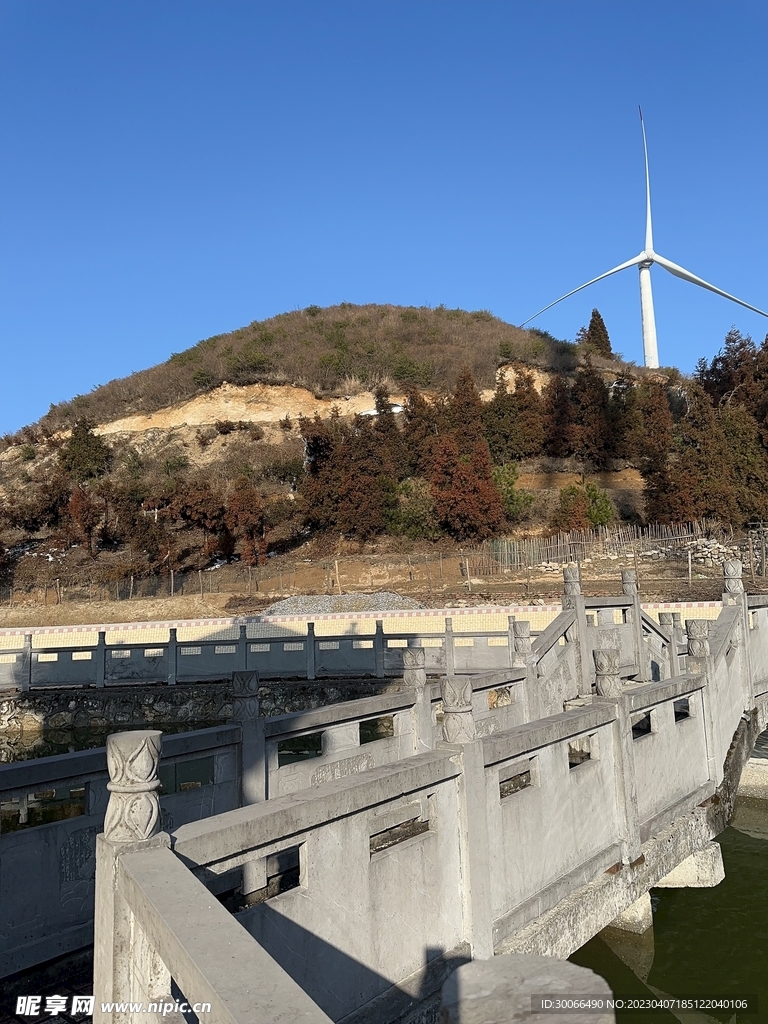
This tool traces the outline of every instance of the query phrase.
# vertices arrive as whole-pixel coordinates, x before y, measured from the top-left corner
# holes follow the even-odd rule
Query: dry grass
[[[469,364],[479,385],[492,387],[499,364],[513,360],[564,370],[573,369],[579,360],[577,347],[535,330],[521,330],[484,311],[469,312],[456,309],[378,305],[356,306],[346,303],[324,309],[314,307],[283,314],[203,341],[156,366],[94,389],[91,393],[53,407],[39,423],[45,433],[69,427],[78,415],[101,424],[134,413],[155,411],[207,391],[225,381],[238,385],[257,382],[305,384],[317,394],[349,393],[350,385],[368,388],[383,383],[401,387],[410,384],[437,390],[451,387],[459,371]]]

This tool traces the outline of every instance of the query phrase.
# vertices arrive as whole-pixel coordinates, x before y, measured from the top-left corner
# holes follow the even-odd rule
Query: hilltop
[[[227,384],[236,387],[259,384],[299,386],[317,397],[347,396],[373,390],[383,382],[391,392],[412,385],[435,393],[451,389],[460,370],[468,367],[481,388],[493,388],[498,367],[513,362],[552,371],[573,372],[583,360],[585,346],[560,340],[542,331],[517,328],[484,310],[466,311],[460,309],[342,304],[325,308],[313,306],[252,323],[235,331],[205,339],[156,366],[94,388],[90,393],[56,405],[35,426],[46,435],[70,428],[78,417],[100,425],[173,407]],[[629,367],[620,360],[594,358],[615,372]]]

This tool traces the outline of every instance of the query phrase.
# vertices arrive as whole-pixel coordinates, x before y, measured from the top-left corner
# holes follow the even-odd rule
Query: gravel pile
[[[283,600],[268,607],[263,614],[268,615],[301,615],[357,612],[423,609],[424,605],[412,599],[388,592],[378,592],[336,595],[300,595]]]

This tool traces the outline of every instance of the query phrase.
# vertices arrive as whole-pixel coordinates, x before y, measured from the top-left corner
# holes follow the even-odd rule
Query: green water
[[[732,826],[716,838],[724,854],[725,880],[717,887],[706,889],[653,889],[654,931],[641,939],[630,935],[611,946],[599,935],[570,957],[573,962],[589,967],[605,978],[617,995],[631,994],[652,997],[661,993],[678,996],[705,995],[758,995],[758,1014],[711,1009],[675,1015],[664,1010],[641,1013],[617,1012],[617,1021],[705,1024],[718,1021],[733,1024],[768,1024],[768,803],[739,798]]]

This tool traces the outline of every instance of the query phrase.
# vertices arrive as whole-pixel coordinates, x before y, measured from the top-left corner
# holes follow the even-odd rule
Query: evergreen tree
[[[675,459],[668,468],[674,485],[680,476],[684,487],[688,473],[692,478],[692,504],[694,517],[715,517],[726,523],[738,523],[740,518],[737,497],[737,483],[727,441],[708,396],[696,382],[691,381],[686,386],[687,411],[675,428]]]
[[[673,438],[673,420],[665,385],[658,381],[649,380],[642,383],[637,390],[637,408],[640,418],[640,429],[634,439],[630,439],[629,446],[638,462],[642,474],[646,476],[665,467],[671,450]]]
[[[74,424],[69,438],[59,451],[59,462],[65,473],[78,484],[92,478],[102,475],[109,467],[112,455],[111,449],[102,437],[93,433],[93,426],[86,418],[79,418]]]
[[[542,393],[544,440],[544,453],[552,457],[559,458],[567,457],[573,454],[575,436],[574,410],[570,387],[566,378],[560,373],[551,378]]]
[[[482,439],[471,453],[462,455],[454,434],[439,439],[435,448],[433,471],[430,485],[440,526],[457,540],[480,539],[493,535],[501,528],[504,520],[504,509],[501,497],[493,481],[491,461],[487,443]]]
[[[502,372],[498,371],[493,398],[483,409],[482,414],[485,435],[494,464],[500,465],[514,457],[511,453],[511,441],[515,427],[514,400],[509,391],[506,378]]]
[[[473,452],[479,443],[485,444],[483,425],[483,409],[482,402],[471,371],[467,368],[459,374],[454,391],[448,403],[447,411],[450,427],[460,454],[467,455]]]
[[[560,489],[558,505],[551,519],[551,528],[562,531],[583,530],[607,525],[616,518],[616,510],[607,493],[591,480],[583,484],[572,484]]]
[[[265,508],[259,491],[247,477],[242,476],[235,480],[227,501],[225,516],[225,525],[230,535],[240,538],[243,544],[243,556],[246,564],[253,565],[258,564],[260,552],[264,546],[264,538],[267,518]]]
[[[612,440],[613,453],[617,458],[635,460],[641,451],[642,417],[638,402],[638,390],[633,379],[629,374],[621,372],[610,389],[608,408],[609,429]]]
[[[586,365],[579,370],[571,393],[574,409],[574,418],[576,426],[574,452],[581,460],[587,460],[597,467],[603,467],[613,448],[613,443],[608,414],[608,389],[600,373],[587,357]]]
[[[768,520],[768,453],[761,442],[759,427],[756,421],[742,405],[726,405],[721,412],[720,421],[736,480],[736,497],[741,523],[760,520]]]
[[[404,413],[405,422],[403,434],[409,475],[427,477],[431,471],[431,455],[433,442],[439,431],[438,418],[434,404],[429,403],[417,388],[411,387],[406,390]]]
[[[603,319],[596,307],[592,312],[590,322],[586,334],[586,346],[592,352],[605,358],[612,359],[613,355],[609,336]]]
[[[93,531],[101,520],[102,514],[101,510],[88,491],[81,487],[74,487],[68,503],[68,513],[76,529],[79,538],[86,547],[90,555],[92,552],[92,543]]]
[[[541,454],[544,441],[544,429],[542,400],[535,386],[533,374],[525,371],[517,371],[515,375],[515,389],[513,399],[513,443],[510,451],[513,458],[530,458]]]

